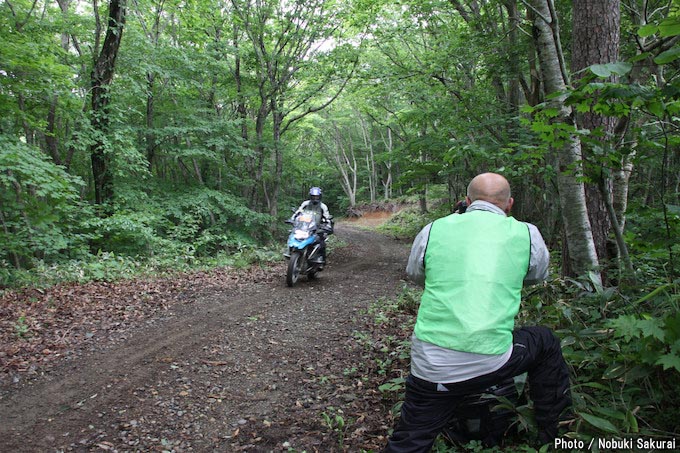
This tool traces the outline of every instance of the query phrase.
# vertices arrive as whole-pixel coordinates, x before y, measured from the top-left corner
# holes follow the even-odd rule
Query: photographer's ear
[[[510,213],[513,205],[514,204],[514,200],[511,196],[511,198],[509,198],[506,208],[505,207],[504,211],[506,214],[506,215]]]

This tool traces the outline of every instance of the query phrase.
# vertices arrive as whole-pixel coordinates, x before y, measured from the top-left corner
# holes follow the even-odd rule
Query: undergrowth
[[[573,411],[561,424],[561,438],[589,443],[594,439],[639,439],[670,440],[680,437],[680,398],[676,390],[680,387],[680,284],[676,282],[624,291],[616,287],[599,287],[589,279],[573,280],[555,277],[543,285],[525,289],[522,306],[516,325],[544,325],[552,328],[562,341],[563,354],[571,370]],[[373,340],[385,343],[385,356],[377,360],[389,364],[381,390],[387,413],[397,420],[404,390],[404,379],[409,372],[410,340],[421,289],[406,285],[396,300],[375,302],[372,311],[377,328],[372,332]],[[484,449],[479,442],[454,446],[440,435],[433,451],[443,452],[464,451],[535,451],[531,444],[537,433],[531,421],[531,405],[514,408],[518,421],[506,437],[508,444],[501,449]],[[386,333],[385,326],[391,326],[390,334]]]
[[[250,241],[223,242],[220,249],[207,254],[199,252],[193,244],[166,244],[165,248],[161,247],[154,255],[131,255],[120,252],[108,251],[95,254],[84,254],[78,258],[54,262],[36,259],[31,269],[16,269],[5,261],[0,260],[0,292],[3,288],[14,289],[24,287],[43,288],[64,282],[85,283],[92,281],[113,281],[141,277],[156,277],[191,271],[202,270],[224,267],[243,268],[254,265],[264,265],[282,260],[282,254],[285,248],[285,239],[280,239],[278,243],[270,242],[265,245],[258,245]],[[348,245],[334,234],[327,238],[327,247],[329,252]]]
[[[655,243],[647,232],[633,224],[629,236],[635,269],[632,285],[629,275],[616,282],[616,265],[609,270],[613,283],[603,287],[595,278],[568,279],[558,276],[559,249],[553,252],[552,279],[541,285],[525,288],[521,310],[516,320],[517,325],[544,325],[553,329],[561,339],[563,353],[571,372],[573,407],[569,416],[561,422],[561,439],[588,446],[591,441],[618,439],[644,439],[664,441],[680,438],[680,335],[680,281],[669,257],[670,248]],[[370,343],[383,345],[373,352],[375,362],[381,364],[377,371],[385,378],[380,388],[386,415],[397,421],[404,396],[404,387],[410,364],[410,341],[422,290],[406,283],[397,299],[376,301],[371,309],[374,322]],[[472,451],[477,452],[505,452],[536,451],[531,443],[538,433],[532,422],[531,404],[512,408],[518,418],[506,436],[506,444],[501,448],[485,449],[478,440],[465,445],[453,445],[442,436],[437,439],[433,451],[440,452]],[[413,239],[426,224],[449,213],[443,205],[433,212],[423,213],[415,208],[403,209],[378,229],[397,238]],[[594,442],[592,451],[599,451],[598,443]]]
[[[43,261],[37,261],[32,269],[17,269],[2,265],[0,260],[0,288],[16,288],[27,287],[42,288],[65,282],[85,283],[92,281],[112,281],[147,276],[160,276],[195,270],[205,270],[220,267],[229,267],[242,268],[252,265],[259,265],[281,260],[281,249],[273,246],[268,247],[244,245],[235,247],[232,251],[223,251],[210,256],[197,256],[189,247],[182,253],[161,255],[149,257],[131,256],[109,252],[102,252],[95,255],[87,255],[82,258],[56,263],[47,263]]]

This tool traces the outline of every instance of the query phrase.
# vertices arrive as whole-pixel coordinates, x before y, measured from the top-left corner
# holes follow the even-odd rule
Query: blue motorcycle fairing
[[[316,234],[317,225],[315,212],[305,210],[295,217],[293,221],[293,227],[288,238],[287,244],[290,249],[304,250],[308,246],[318,241],[318,234]]]
[[[304,240],[299,240],[294,237],[294,234],[291,234],[288,239],[288,243],[287,244],[289,248],[303,249],[309,245],[313,244],[317,240],[317,236],[315,233],[308,238]]]

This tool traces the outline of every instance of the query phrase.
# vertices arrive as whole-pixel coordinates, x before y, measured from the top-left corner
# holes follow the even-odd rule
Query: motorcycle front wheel
[[[288,264],[286,278],[286,282],[287,286],[292,287],[298,281],[302,266],[302,258],[299,252],[291,253],[291,255]]]

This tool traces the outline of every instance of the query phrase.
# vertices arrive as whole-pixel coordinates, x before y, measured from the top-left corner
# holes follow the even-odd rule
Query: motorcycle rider
[[[326,255],[325,232],[332,233],[333,229],[332,221],[332,217],[326,204],[321,201],[322,197],[322,192],[321,188],[315,186],[310,188],[309,193],[309,199],[302,202],[300,206],[293,215],[294,220],[298,215],[304,211],[310,211],[314,212],[316,224],[322,228],[318,233],[320,244],[319,253],[312,261],[321,265],[325,265]]]
[[[561,351],[559,340],[549,328],[538,326],[515,327],[514,319],[520,307],[522,285],[540,282],[548,276],[549,253],[540,233],[534,225],[518,221],[508,215],[514,202],[508,181],[498,173],[483,173],[473,178],[468,187],[465,214],[453,214],[426,225],[414,240],[406,270],[410,279],[424,288],[412,339],[411,370],[406,382],[406,393],[399,422],[389,440],[384,453],[424,453],[430,451],[435,440],[465,396],[480,393],[492,385],[528,371],[529,393],[533,401],[540,445],[552,443],[558,434],[558,419],[562,411],[570,405],[569,373]]]

